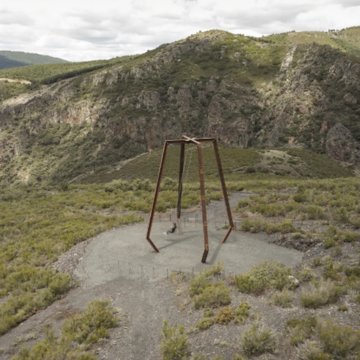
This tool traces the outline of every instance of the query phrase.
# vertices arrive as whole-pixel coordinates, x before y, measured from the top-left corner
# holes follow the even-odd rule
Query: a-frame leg
[[[229,223],[229,228],[223,240],[222,239],[222,243],[225,243],[227,239],[234,227],[231,210],[228,197],[226,186],[220,158],[219,152],[216,139],[214,139],[213,142],[214,149],[217,163],[221,182],[227,212]]]
[[[178,193],[177,212],[177,217],[179,234],[182,234],[182,230],[180,221],[181,215],[181,202],[182,198],[183,180],[184,165],[185,149],[185,143],[181,143],[180,160],[179,179]]]
[[[159,170],[158,176],[155,193],[151,210],[150,215],[147,233],[146,238],[155,251],[155,252],[159,252],[159,251],[150,238],[150,235],[153,222],[154,215],[155,213],[157,200],[160,188],[160,185],[164,167],[167,151],[168,147],[168,143],[169,142],[165,141],[161,162]]]
[[[202,148],[200,143],[199,145],[197,145],[198,154],[199,172],[200,186],[201,202],[202,210],[203,222],[204,244],[204,251],[203,256],[201,262],[205,263],[209,251],[208,234],[207,220],[206,205],[205,191],[204,176],[203,163]]]

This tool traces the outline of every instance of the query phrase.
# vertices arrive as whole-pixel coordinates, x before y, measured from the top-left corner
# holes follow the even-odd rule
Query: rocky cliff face
[[[0,181],[8,182],[68,181],[81,174],[161,146],[166,138],[178,138],[183,134],[194,136],[217,136],[222,143],[234,147],[299,147],[308,148],[341,161],[360,166],[360,59],[326,46],[314,44],[300,45],[279,44],[268,39],[254,39],[218,31],[212,31],[195,35],[132,59],[120,66],[61,81],[36,91],[6,100],[0,106]]]

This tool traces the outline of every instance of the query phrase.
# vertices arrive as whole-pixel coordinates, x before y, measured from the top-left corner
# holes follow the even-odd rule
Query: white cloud
[[[0,49],[9,50],[17,50],[42,53],[75,61],[98,59],[144,52],[159,45],[181,39],[201,30],[221,29],[237,33],[256,35],[269,34],[293,30],[300,31],[318,30],[323,31],[329,28],[341,28],[360,25],[360,8],[359,0],[295,0],[291,1],[279,0],[255,0],[246,2],[231,0],[125,0],[118,2],[112,0],[103,0],[99,2],[92,2],[81,0],[65,0],[49,3],[42,0],[15,0],[7,3],[6,8],[0,8]]]

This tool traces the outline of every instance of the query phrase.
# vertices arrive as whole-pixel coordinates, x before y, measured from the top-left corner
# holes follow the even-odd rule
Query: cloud
[[[41,0],[14,0],[7,3],[7,8],[0,9],[0,49],[19,50],[47,54],[73,61],[97,59],[144,52],[157,46],[184,38],[201,30],[221,29],[236,33],[252,34],[257,36],[293,30],[299,31],[318,30],[325,31],[329,28],[341,28],[360,25],[360,8],[357,0],[292,0],[257,0],[245,2],[234,0],[126,0],[116,3],[112,0],[103,0],[99,3],[80,0],[65,0],[54,2],[49,6]]]
[[[0,9],[0,25],[4,26],[5,25],[15,25],[28,26],[33,25],[34,21],[28,16],[27,15],[20,12],[10,11],[7,9]]]

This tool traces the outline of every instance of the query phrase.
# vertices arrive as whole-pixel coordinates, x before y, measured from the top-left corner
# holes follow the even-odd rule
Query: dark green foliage
[[[161,339],[162,341],[159,349],[163,360],[182,360],[188,358],[189,348],[185,334],[185,330],[184,326],[180,325],[176,327],[168,327],[167,322],[168,321],[164,321],[162,330]]]

